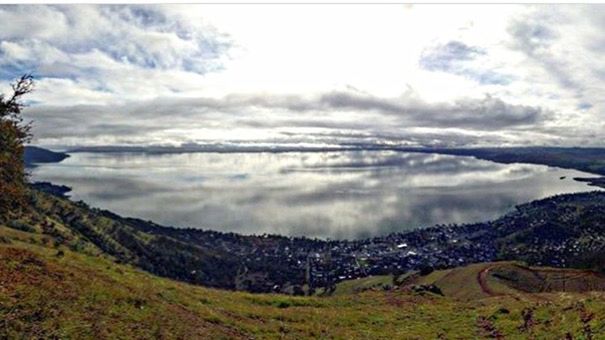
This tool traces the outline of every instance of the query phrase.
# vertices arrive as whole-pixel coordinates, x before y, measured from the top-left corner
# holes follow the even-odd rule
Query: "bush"
[[[84,251],[86,247],[86,243],[83,241],[78,239],[70,243],[69,246],[70,250],[74,252],[82,252]]]
[[[425,276],[431,274],[434,270],[435,269],[431,266],[427,265],[422,265],[419,270],[419,275],[421,276]]]
[[[7,223],[7,226],[13,229],[31,233],[35,233],[36,231],[36,229],[32,226],[28,224],[17,221],[11,221]]]

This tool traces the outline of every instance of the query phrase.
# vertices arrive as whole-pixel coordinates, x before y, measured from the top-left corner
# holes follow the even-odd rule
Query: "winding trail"
[[[492,265],[487,266],[477,273],[477,281],[483,293],[489,296],[494,296],[503,295],[493,291],[489,286],[487,282],[487,278],[490,270],[499,265],[496,264],[492,264]]]
[[[582,280],[586,279],[585,285],[587,285],[586,290],[603,290],[605,287],[605,276],[601,274],[588,270],[563,268],[542,268],[535,270],[530,267],[523,267],[513,263],[513,265],[532,274],[537,281],[535,288],[540,292],[563,291],[577,291],[571,287],[578,284],[582,284]],[[476,278],[482,292],[488,296],[500,296],[507,294],[498,292],[491,288],[488,282],[490,271],[496,268],[508,265],[495,263],[487,265],[478,272]],[[591,284],[590,279],[592,278],[596,283]],[[524,291],[518,287],[513,289]],[[530,293],[530,291],[525,292]]]

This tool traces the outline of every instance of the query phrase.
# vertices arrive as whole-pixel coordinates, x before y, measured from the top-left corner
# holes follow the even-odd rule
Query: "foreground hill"
[[[605,336],[605,320],[599,317],[605,313],[605,294],[601,292],[546,290],[542,293],[526,293],[524,280],[519,280],[520,288],[504,285],[497,287],[495,267],[513,276],[529,269],[511,263],[474,265],[414,278],[414,282],[393,290],[371,289],[359,293],[328,297],[292,297],[281,295],[230,292],[200,287],[156,277],[130,266],[116,263],[116,259],[89,245],[77,252],[63,246],[56,247],[41,234],[0,227],[0,338],[71,338],[75,339],[122,338],[216,338],[359,338],[408,339],[502,337],[519,338],[563,338],[567,336],[585,338]],[[494,270],[486,279],[491,293],[481,293],[481,284],[477,279],[488,267]],[[432,284],[439,285],[443,295],[417,288],[419,284]],[[558,270],[558,275],[574,277],[580,273],[573,270]],[[600,277],[594,280],[602,285]]]

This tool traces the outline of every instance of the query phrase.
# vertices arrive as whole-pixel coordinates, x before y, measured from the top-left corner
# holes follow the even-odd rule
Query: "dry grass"
[[[0,244],[0,338],[45,338],[54,337],[80,339],[149,338],[181,339],[210,338],[259,338],[422,339],[442,337],[460,339],[503,335],[512,338],[562,338],[568,333],[582,337],[589,332],[596,337],[605,335],[605,322],[599,315],[605,315],[604,295],[600,293],[559,293],[499,295],[491,297],[476,295],[478,284],[465,284],[465,275],[474,280],[483,267],[478,265],[431,275],[445,292],[454,292],[459,296],[416,295],[404,290],[384,292],[379,290],[328,297],[294,297],[279,295],[258,295],[209,289],[155,277],[128,266],[115,264],[110,258],[83,254],[64,249],[61,257],[57,249],[27,239],[24,234],[0,226],[0,233],[12,241]],[[464,293],[456,292],[455,286]]]

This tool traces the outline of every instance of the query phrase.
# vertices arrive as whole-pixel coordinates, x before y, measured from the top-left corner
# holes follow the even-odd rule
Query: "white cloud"
[[[605,48],[601,8],[590,6],[434,5],[239,5],[90,6],[70,5],[62,6],[0,6],[0,21],[7,23],[0,33],[0,76],[5,80],[31,70],[40,77],[29,115],[36,121],[39,143],[59,144],[188,142],[193,139],[285,139],[305,129],[335,138],[344,134],[436,142],[516,144],[598,144],[603,135],[602,114],[605,104],[600,95],[605,89],[605,67],[600,60]],[[79,138],[65,129],[65,137],[47,128],[68,125],[71,121],[81,125],[71,130],[89,138]]]

